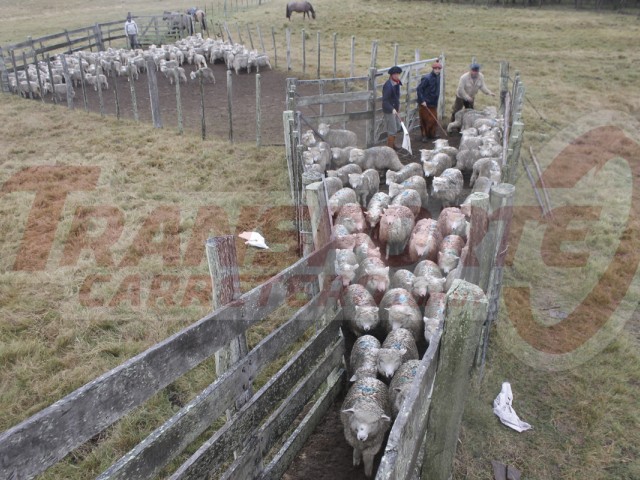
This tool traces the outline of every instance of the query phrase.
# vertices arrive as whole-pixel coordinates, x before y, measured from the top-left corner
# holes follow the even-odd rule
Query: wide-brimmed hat
[[[402,69],[401,68],[397,66],[393,66],[388,70],[388,74],[390,75],[394,74],[398,74],[402,73]]]

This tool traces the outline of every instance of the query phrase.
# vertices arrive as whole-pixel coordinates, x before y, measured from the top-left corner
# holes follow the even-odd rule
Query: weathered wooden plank
[[[113,479],[133,480],[151,478],[175,457],[217,419],[223,411],[234,404],[235,399],[245,392],[253,379],[264,366],[278,357],[283,349],[295,342],[317,319],[330,300],[325,293],[319,295],[302,308],[287,322],[264,339],[242,359],[221,376],[174,416],[98,477],[100,480]]]
[[[344,340],[341,336],[332,346],[315,368],[305,377],[291,393],[269,417],[255,434],[251,435],[242,453],[226,472],[222,475],[221,480],[245,480],[249,478],[256,478],[262,470],[264,458],[281,436],[285,434],[311,397],[320,387],[332,371],[340,366],[342,357],[345,351]]]
[[[351,76],[353,77],[339,78],[311,79],[312,80],[296,80],[296,82],[299,86],[312,85],[316,85],[320,83],[327,85],[331,85],[340,86],[346,80],[350,82],[360,82],[367,83],[369,76],[361,76],[355,77]]]
[[[324,123],[330,124],[337,124],[342,122],[346,122],[364,120],[371,120],[373,117],[373,112],[369,111],[363,111],[359,112],[352,112],[344,114],[340,114],[319,116],[307,115],[304,117],[308,120],[316,119],[320,120]]]
[[[470,378],[473,361],[481,328],[487,313],[487,299],[480,287],[458,279],[453,284],[447,295],[447,303],[444,330],[441,341],[440,352],[432,398],[432,403],[429,414],[422,472],[422,480],[450,478],[452,470],[459,430],[467,394],[470,387]]]
[[[428,414],[431,403],[431,396],[437,365],[437,361],[444,322],[441,322],[419,366],[415,380],[395,420],[389,436],[381,462],[376,475],[376,480],[397,479],[408,479],[417,465],[422,449],[427,426]]]
[[[314,280],[323,271],[330,245],[299,261],[233,302],[215,311],[188,327],[78,389],[52,405],[0,435],[0,478],[29,477],[41,472],[58,461],[71,451],[113,423],[161,389],[208,358],[221,347],[276,309],[293,289],[294,285]]]
[[[316,402],[312,408],[307,414],[303,420],[290,436],[287,441],[258,478],[261,480],[269,480],[279,478],[284,474],[309,437],[331,406],[342,389],[346,379],[346,371],[341,369],[337,375],[329,375],[329,381],[328,388]]]
[[[315,336],[255,394],[224,427],[219,430],[209,439],[171,476],[171,480],[204,478],[221,465],[230,457],[233,450],[243,446],[243,442],[259,425],[269,413],[275,404],[283,400],[290,390],[307,370],[311,362],[320,357],[322,353],[338,334],[340,321],[331,322]]]
[[[370,101],[372,96],[372,92],[364,90],[366,91],[351,92],[326,93],[322,95],[314,95],[298,97],[296,102],[299,107],[313,105],[323,105],[335,103],[340,103],[354,101]]]

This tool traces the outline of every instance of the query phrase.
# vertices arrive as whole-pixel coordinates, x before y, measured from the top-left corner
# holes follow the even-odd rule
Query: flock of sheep
[[[322,179],[328,195],[330,212],[334,218],[333,235],[336,247],[335,272],[343,284],[342,300],[345,325],[356,337],[350,358],[351,385],[341,409],[345,438],[353,448],[353,465],[364,463],[365,475],[372,476],[373,462],[416,374],[420,360],[419,351],[425,351],[444,316],[446,292],[456,278],[460,278],[468,233],[470,212],[461,196],[463,189],[463,172],[471,173],[473,191],[489,192],[491,185],[500,182],[502,122],[494,108],[480,112],[472,110],[461,111],[455,120],[462,133],[459,149],[449,146],[447,140],[436,140],[434,150],[421,150],[421,163],[402,164],[394,150],[386,146],[358,149],[354,132],[320,124],[316,134],[311,130],[302,135],[304,168],[327,176]],[[437,199],[443,207],[437,219],[430,218],[427,208],[430,199]],[[403,268],[390,270],[390,262],[402,262]],[[387,192],[380,191],[381,177],[384,181]]]
[[[96,89],[109,89],[108,78],[115,76],[125,76],[129,81],[139,79],[139,73],[147,71],[148,61],[152,61],[155,69],[163,74],[172,85],[174,81],[187,82],[187,77],[184,66],[188,64],[196,68],[190,74],[192,81],[201,77],[211,83],[215,83],[215,77],[208,63],[225,62],[227,69],[233,69],[237,75],[242,69],[249,73],[254,69],[271,67],[268,56],[255,50],[248,50],[242,45],[216,39],[204,38],[199,33],[177,41],[172,45],[151,46],[147,49],[109,49],[97,52],[80,51],[73,55],[65,54],[56,55],[50,62],[40,61],[36,64],[28,64],[24,70],[18,70],[15,75],[9,74],[10,90],[26,97],[31,95],[38,98],[51,92],[59,102],[68,95],[75,96],[74,88],[78,87],[82,81]],[[65,76],[65,62],[67,67],[67,76]]]

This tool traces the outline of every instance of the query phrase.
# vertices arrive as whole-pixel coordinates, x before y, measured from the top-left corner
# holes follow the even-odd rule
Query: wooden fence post
[[[257,73],[256,76],[256,146],[259,147],[261,146],[261,74]]]
[[[181,101],[180,83],[179,72],[177,68],[173,69],[174,76],[176,83],[176,108],[177,114],[178,130],[179,134],[183,134],[184,130],[183,125],[183,115]]]
[[[129,83],[131,98],[132,106],[132,110],[135,122],[139,122],[139,117],[137,105],[137,98],[134,85],[133,74],[132,70],[129,70]]]
[[[321,39],[320,32],[317,32],[317,47],[316,45],[317,51],[317,67],[316,78],[320,80],[321,60]]]
[[[49,77],[49,78],[53,79],[53,74],[52,70],[50,57],[48,53],[47,55],[47,60],[46,58]],[[53,101],[56,106],[58,102],[57,97],[55,93],[54,85],[52,82],[52,91]]]
[[[288,27],[285,29],[286,47],[286,59],[287,71],[291,70],[291,33],[289,28]]]
[[[161,118],[159,98],[155,65],[152,59],[147,59],[147,75],[152,118],[153,123],[155,128],[162,128],[162,122]],[[130,80],[133,81],[133,80],[130,76]]]
[[[206,127],[205,104],[204,81],[203,75],[200,75],[199,82],[200,97],[201,99],[200,106],[201,106],[200,110],[201,116],[201,136],[203,140],[206,138]]]
[[[113,86],[114,90],[115,104],[115,109],[116,117],[119,121],[120,119],[121,114],[119,98],[118,85],[117,75],[115,75],[112,81]]]
[[[264,42],[260,27],[259,25],[256,25],[257,30],[261,46],[262,52],[262,53],[266,53]]]
[[[470,387],[470,375],[481,327],[486,316],[487,306],[487,298],[479,287],[457,278],[447,294],[447,303],[444,330],[441,341],[439,358],[429,414],[424,453],[424,461],[421,474],[422,480],[449,479],[451,475],[461,421],[467,394]]]
[[[489,198],[489,194],[482,192],[473,192],[469,198],[471,215],[470,216],[470,230],[467,245],[469,248],[465,264],[462,268],[462,279],[479,286],[486,294],[488,285],[493,255],[494,251],[488,237]]]
[[[88,111],[88,102],[86,90],[85,81],[84,69],[80,68],[81,81],[81,85],[83,98],[84,111]],[[78,54],[78,59],[80,66],[81,64],[82,59],[79,53]],[[96,75],[96,80],[97,82],[98,78]],[[97,70],[96,73],[97,75]]]
[[[444,53],[441,53],[440,58],[440,62],[442,66],[440,77],[440,92],[437,109],[438,113],[438,118],[440,122],[443,122],[445,115],[445,108],[446,110],[445,101],[445,80],[446,76],[445,59]]]
[[[241,296],[240,295],[240,284],[235,243],[235,237],[230,235],[209,238],[206,243],[206,253],[212,281],[212,302],[214,311]],[[246,338],[244,333],[232,340],[228,346],[215,352],[216,374],[219,377],[228,370],[230,366],[238,361],[248,353]],[[227,420],[231,418],[233,411],[227,410]],[[251,396],[251,389],[247,389],[247,395]]]
[[[499,113],[504,116],[505,108],[505,98],[508,91],[509,73],[509,63],[504,60],[500,62],[500,82],[499,86],[500,96],[500,104]]]
[[[368,110],[372,112],[372,119],[367,120],[366,133],[366,147],[368,148],[374,145],[376,140],[375,136],[376,120],[376,93],[375,80],[377,72],[375,67],[369,68],[368,89],[371,93],[371,96],[367,106]]]
[[[99,102],[100,113],[103,118],[105,114],[104,104],[104,100],[101,83],[99,80],[99,76],[102,72],[102,68],[97,66],[96,71],[96,85],[98,94]],[[84,89],[84,81],[83,84],[83,94],[85,94]],[[82,68],[79,69],[82,71]]]
[[[278,69],[277,68],[277,50],[275,36],[275,31],[274,27],[271,27],[272,38],[274,54],[274,68]]]
[[[372,41],[371,52],[371,58],[370,67],[376,67],[377,58],[377,54],[378,44],[377,40],[373,40],[375,41]]]
[[[350,60],[350,76],[353,77],[355,76],[355,64],[354,66],[355,58],[355,36],[352,35],[351,39]]]
[[[248,23],[247,22],[246,26],[249,39],[250,45],[252,50],[254,50],[254,44],[252,38],[250,27]]]
[[[397,65],[398,63],[398,57],[399,51],[398,53],[399,47],[398,43],[394,43],[394,50],[393,61],[393,65]]]
[[[22,53],[23,65],[27,80],[27,89],[29,94],[29,98],[32,99],[34,98],[34,93],[31,86],[31,82],[29,78],[27,73],[28,71],[28,64],[26,58],[26,54],[24,50]],[[18,88],[20,91],[20,84],[18,84]]]
[[[228,107],[229,129],[229,141],[233,143],[233,125],[232,102],[232,74],[231,70],[227,70],[227,93]]]
[[[302,40],[301,38],[302,58],[302,72],[304,78],[306,71],[306,34],[304,28],[301,30]]]
[[[337,78],[337,33],[333,33],[333,78]]]
[[[62,53],[60,56],[63,66],[63,70],[67,91],[67,104],[69,109],[74,109],[73,96],[76,93],[73,93],[71,77],[70,76],[66,60],[66,56]]]
[[[294,156],[292,150],[292,140],[291,142],[294,126],[294,112],[290,109],[283,113],[284,136],[285,144],[285,150],[289,179],[292,201],[295,197],[294,190],[294,177],[293,168]]]

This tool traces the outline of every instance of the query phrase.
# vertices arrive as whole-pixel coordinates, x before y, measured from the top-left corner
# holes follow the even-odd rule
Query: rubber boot
[[[387,140],[387,146],[391,148],[396,151],[398,151],[398,149],[395,144],[396,135],[388,135]]]

